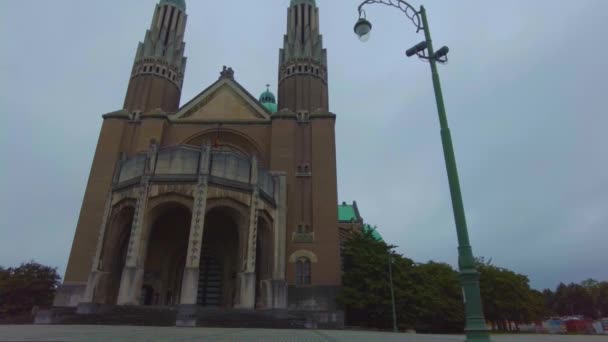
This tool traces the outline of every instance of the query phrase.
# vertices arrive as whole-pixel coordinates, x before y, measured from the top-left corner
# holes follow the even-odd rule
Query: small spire
[[[271,84],[266,84],[267,90],[267,91],[271,91],[269,89],[270,85]]]

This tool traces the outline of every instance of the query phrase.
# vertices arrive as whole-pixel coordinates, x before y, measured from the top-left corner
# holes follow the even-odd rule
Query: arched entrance
[[[237,210],[222,206],[211,209],[206,215],[202,250],[200,263],[197,304],[205,306],[229,308],[233,307],[237,299],[237,274],[239,270],[239,262],[241,258],[240,243],[243,239],[239,236],[241,219]]]
[[[122,272],[125,264],[130,233],[133,221],[134,211],[134,204],[129,202],[125,202],[114,207],[107,230],[104,236],[104,240],[100,257],[100,267],[102,275],[95,289],[94,298],[94,302],[105,304],[116,304],[120,285]]]
[[[155,208],[151,216],[152,220],[147,241],[145,265],[140,302],[143,305],[172,305],[179,304],[182,280],[185,264],[185,258],[188,245],[189,230],[191,221],[191,213],[189,209],[181,204],[170,202]]]

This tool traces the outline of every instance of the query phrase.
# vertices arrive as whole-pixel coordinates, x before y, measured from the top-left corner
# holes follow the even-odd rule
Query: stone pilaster
[[[105,234],[111,210],[112,196],[112,192],[110,191],[107,196],[101,225],[100,225],[96,249],[92,264],[91,272],[88,279],[86,289],[83,298],[81,299],[81,303],[93,303],[95,290],[101,275],[99,267],[100,265],[100,258],[104,244]]]
[[[201,150],[198,180],[194,194],[194,200],[187,256],[182,285],[180,304],[197,304],[197,299],[200,261],[202,249],[203,238],[205,217],[209,170],[210,166],[210,157],[211,151],[209,146],[205,145]]]
[[[287,309],[287,286],[285,278],[285,262],[286,258],[285,254],[286,244],[287,201],[287,174],[283,172],[272,172],[274,184],[274,197],[276,205],[274,220],[274,262],[272,286],[272,309]]]
[[[251,167],[251,183],[253,187],[253,191],[251,197],[248,233],[247,248],[243,266],[243,271],[239,274],[240,292],[240,299],[239,308],[255,309],[255,298],[256,276],[255,272],[257,240],[258,216],[259,193],[258,182],[258,163],[256,157],[253,157]]]
[[[138,196],[135,207],[126,260],[122,274],[117,303],[120,305],[138,305],[140,301],[140,297],[141,287],[143,283],[144,265],[146,256],[142,254],[141,244],[143,239],[145,216],[147,209],[150,180],[155,168],[158,147],[155,141],[152,140],[149,149],[144,176],[142,177],[138,192]]]

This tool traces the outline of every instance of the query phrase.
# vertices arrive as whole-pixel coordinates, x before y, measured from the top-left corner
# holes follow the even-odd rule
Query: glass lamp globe
[[[367,42],[370,38],[371,31],[372,27],[372,24],[364,18],[360,18],[357,22],[354,27],[354,31],[362,42]]]

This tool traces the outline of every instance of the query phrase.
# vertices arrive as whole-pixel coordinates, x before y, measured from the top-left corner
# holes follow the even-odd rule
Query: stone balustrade
[[[201,150],[188,146],[177,146],[158,150],[154,169],[147,171],[146,166],[150,157],[149,153],[141,153],[119,162],[117,173],[114,182],[114,189],[122,188],[139,183],[141,179],[148,171],[151,181],[176,182],[196,182],[200,167]],[[253,162],[253,157],[247,157],[231,151],[211,150],[209,182],[249,189],[258,186],[262,194],[269,199],[274,199],[274,180],[272,174],[267,170],[258,166],[257,179],[253,179],[254,173],[252,169],[256,163]]]

